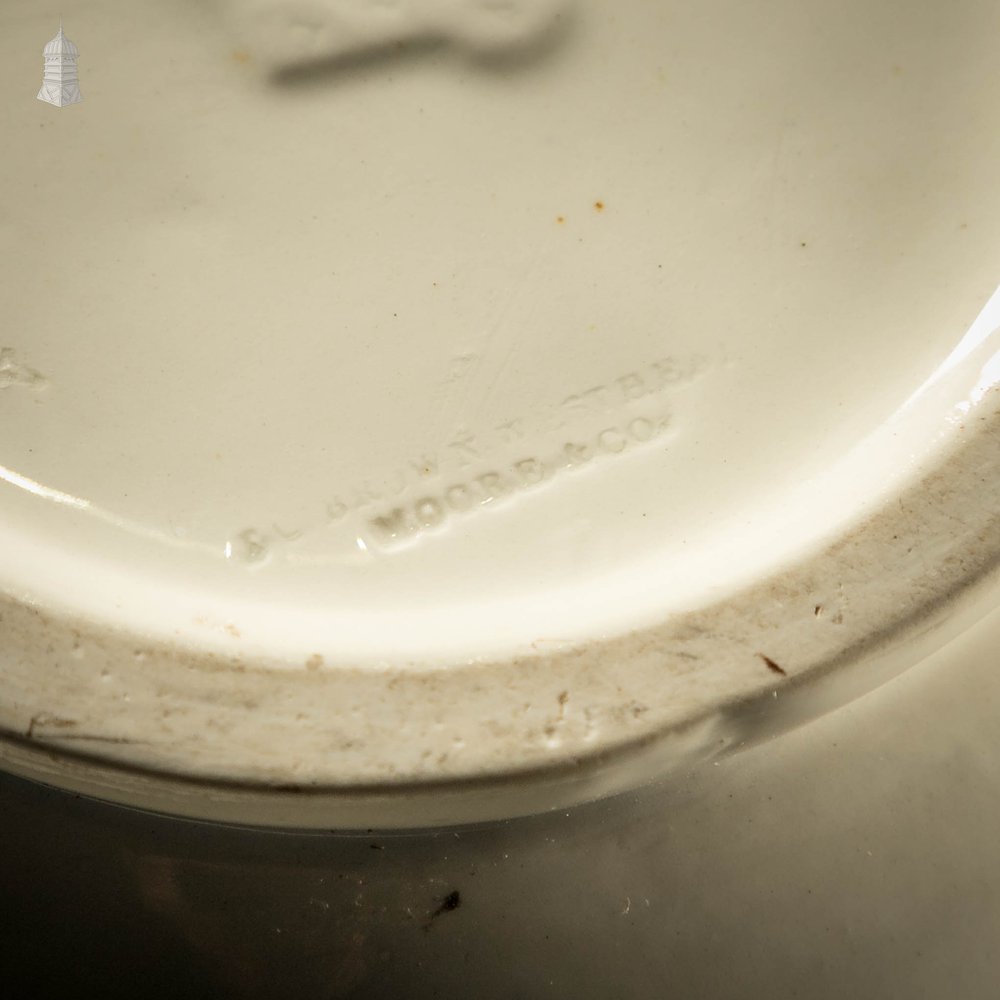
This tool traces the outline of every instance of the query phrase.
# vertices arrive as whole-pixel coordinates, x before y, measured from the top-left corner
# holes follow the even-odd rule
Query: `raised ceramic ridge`
[[[619,788],[732,741],[736,707],[768,695],[775,702],[829,670],[909,642],[927,633],[971,586],[989,576],[1000,556],[1000,517],[995,500],[1000,483],[1000,393],[992,389],[970,413],[935,467],[822,552],[709,608],[672,616],[652,628],[566,650],[430,669],[355,670],[309,662],[297,674],[251,659],[199,654],[120,632],[100,634],[83,622],[60,618],[8,597],[0,604],[5,640],[0,721],[3,757],[9,769],[113,797],[189,814],[252,819],[261,812],[250,804],[259,793],[322,795],[322,806],[284,812],[286,822],[409,825],[421,820],[477,819],[496,812],[498,800],[481,794],[490,785],[524,779],[521,793],[507,792],[501,811],[523,811]],[[438,802],[416,820],[405,804],[421,788]],[[873,670],[869,687],[884,676]]]

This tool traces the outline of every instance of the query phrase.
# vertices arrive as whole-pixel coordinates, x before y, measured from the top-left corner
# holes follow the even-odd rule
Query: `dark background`
[[[168,819],[83,799],[9,777],[0,777],[0,963],[8,997],[360,998],[730,998],[995,998],[1000,980],[1000,619],[961,640],[873,693],[797,731],[629,795],[565,812],[476,828],[417,834],[281,833],[230,828]]]

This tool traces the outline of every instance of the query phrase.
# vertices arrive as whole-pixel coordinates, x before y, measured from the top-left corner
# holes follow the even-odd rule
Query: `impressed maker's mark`
[[[543,458],[573,450],[573,444],[588,445],[595,455],[608,453],[613,430],[625,428],[632,418],[660,415],[668,395],[704,372],[708,363],[701,358],[680,359],[667,357],[599,384],[587,386],[561,400],[528,413],[510,414],[501,421],[473,432],[467,428],[456,428],[440,447],[416,454],[396,467],[384,469],[378,478],[346,485],[329,498],[326,507],[329,521],[338,523],[351,513],[361,513],[368,518],[396,507],[403,497],[419,497],[435,484],[446,490],[449,479],[466,482],[475,476],[508,467],[534,456]],[[608,429],[600,445],[593,441]]]
[[[666,442],[671,428],[670,399],[674,391],[706,372],[709,363],[703,358],[666,358],[598,385],[593,385],[529,414],[514,415],[476,433],[460,427],[441,447],[413,456],[410,461],[371,480],[345,487],[327,498],[321,518],[314,522],[245,529],[226,542],[225,557],[239,564],[261,566],[280,553],[296,563],[322,563],[328,557],[315,551],[313,536],[323,529],[334,528],[360,550],[398,548],[446,526],[451,519],[488,511],[563,476]]]
[[[428,530],[442,527],[453,515],[465,515],[539,486],[566,471],[584,467],[599,459],[613,457],[660,438],[670,426],[669,416],[659,415],[635,416],[622,422],[564,442],[551,455],[522,457],[511,462],[447,484],[414,500],[376,514],[369,519],[368,528],[382,545],[401,542]]]

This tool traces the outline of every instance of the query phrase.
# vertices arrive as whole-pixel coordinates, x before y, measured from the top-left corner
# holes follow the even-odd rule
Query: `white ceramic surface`
[[[868,688],[961,629],[961,597],[988,573],[1000,549],[995,383],[1000,379],[996,157],[1000,133],[993,50],[1000,14],[992,3],[661,3],[540,0],[534,3],[359,2],[63,3],[59,9],[16,0],[1,12],[4,163],[0,191],[0,583],[5,627],[0,655],[0,754],[15,771],[174,811],[257,818],[258,794],[279,785],[317,793],[314,806],[280,805],[288,822],[424,822],[526,811],[623,787],[678,760],[732,744],[734,705],[806,690],[819,675],[852,665],[850,691]],[[43,49],[61,16],[78,49],[84,104],[60,109],[33,100]]]

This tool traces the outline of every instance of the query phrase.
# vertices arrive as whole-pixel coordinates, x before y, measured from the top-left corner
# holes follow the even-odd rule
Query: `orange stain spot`
[[[601,212],[605,209],[605,205],[603,201],[598,200],[594,203],[594,207],[596,211]]]
[[[246,63],[250,61],[252,57],[248,52],[240,50],[232,51],[232,58],[237,62],[242,63]]]

